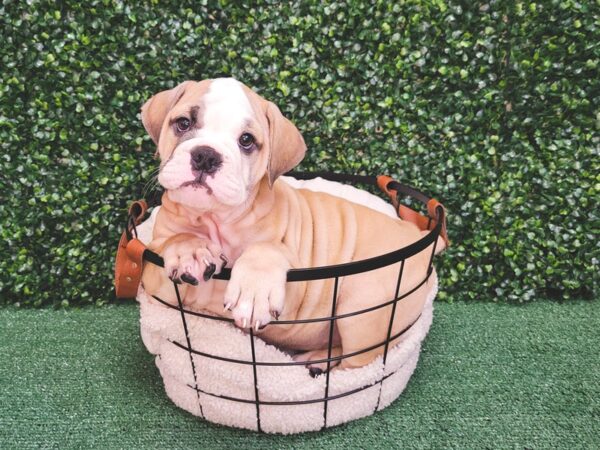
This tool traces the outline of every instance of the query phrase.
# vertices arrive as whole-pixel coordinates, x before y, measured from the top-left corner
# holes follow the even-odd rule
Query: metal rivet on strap
[[[132,278],[128,276],[127,275],[126,280],[127,282],[131,282],[132,280]]]
[[[135,263],[132,263],[132,268],[135,268],[133,269],[137,268],[137,263],[133,262]]]

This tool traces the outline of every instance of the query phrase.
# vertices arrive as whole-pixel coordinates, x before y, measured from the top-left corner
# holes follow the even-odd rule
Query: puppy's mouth
[[[206,179],[207,175],[206,173],[200,173],[195,179],[187,181],[181,184],[179,188],[190,187],[190,186],[197,189],[202,188],[206,189],[208,194],[212,195],[213,192],[211,187],[206,183]]]

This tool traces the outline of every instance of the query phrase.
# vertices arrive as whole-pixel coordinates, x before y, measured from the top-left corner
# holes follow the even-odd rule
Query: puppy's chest
[[[249,238],[226,226],[218,228],[218,235],[214,236],[220,245],[230,264],[236,261],[243,252],[246,247],[251,243]]]
[[[216,233],[215,238],[211,237],[212,240],[219,243],[224,253],[227,257],[230,263],[234,263],[249,246],[255,243],[266,242],[275,242],[278,240],[273,237],[273,233],[261,224],[250,228],[246,227],[239,228],[233,225],[222,224],[215,228]]]
[[[219,223],[210,217],[204,216],[199,216],[190,218],[191,231],[199,236],[207,238],[212,242],[220,246],[223,253],[227,258],[230,264],[237,260],[247,244],[243,245],[247,240],[239,231],[228,225]]]

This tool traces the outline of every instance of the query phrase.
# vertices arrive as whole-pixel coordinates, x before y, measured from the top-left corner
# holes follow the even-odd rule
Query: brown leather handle
[[[380,175],[376,177],[378,186],[385,194],[389,196],[392,203],[397,211],[398,216],[402,219],[415,224],[421,230],[430,230],[437,225],[437,212],[438,208],[442,208],[441,214],[442,224],[440,235],[447,246],[451,245],[447,235],[446,216],[446,212],[445,208],[441,203],[434,199],[430,199],[427,203],[428,216],[423,215],[405,205],[400,204],[398,200],[398,192],[394,189],[390,187],[390,183],[396,180],[386,175]]]
[[[145,215],[148,208],[147,202],[143,199],[132,202],[128,211],[130,217],[133,217],[137,226],[143,219]]]
[[[391,198],[392,202],[395,203],[397,198],[395,190],[389,190],[388,186],[390,182],[394,181],[392,178],[386,175],[380,175],[376,177],[377,180],[377,184],[380,189]]]
[[[143,262],[143,255],[146,248],[142,242],[132,236],[131,232],[143,219],[147,210],[147,203],[143,200],[133,201],[128,210],[129,217],[127,230],[123,232],[118,247],[115,262],[114,273],[114,283],[116,296],[120,298],[132,298],[136,297],[142,274]]]

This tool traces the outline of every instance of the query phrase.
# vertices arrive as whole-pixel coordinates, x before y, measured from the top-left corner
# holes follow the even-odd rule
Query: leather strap
[[[143,262],[143,255],[146,248],[144,244],[137,238],[137,232],[135,228],[143,219],[147,210],[147,203],[143,200],[133,201],[129,209],[129,215],[127,229],[123,232],[118,246],[115,263],[115,269],[114,283],[116,296],[120,298],[132,298],[136,297],[142,274]]]
[[[128,239],[132,238],[134,234],[137,238],[137,234],[136,225],[140,224],[144,217],[148,208],[148,206],[145,200],[138,200],[132,202],[128,210],[128,219],[126,231]]]
[[[376,177],[378,186],[383,192],[389,196],[396,210],[399,217],[416,225],[421,231],[430,230],[437,225],[438,208],[442,208],[441,214],[442,222],[442,226],[440,231],[440,235],[444,241],[447,248],[450,244],[447,234],[446,219],[446,212],[445,208],[441,203],[434,199],[428,199],[427,206],[428,216],[421,214],[405,205],[401,204],[398,199],[398,191],[392,187],[397,182],[390,177],[385,175],[381,175]]]
[[[133,217],[137,226],[143,219],[146,213],[148,206],[145,200],[141,199],[142,200],[133,201],[130,206],[128,211],[129,215]]]

